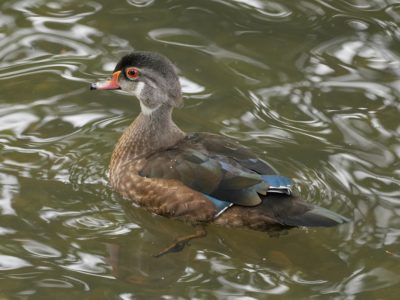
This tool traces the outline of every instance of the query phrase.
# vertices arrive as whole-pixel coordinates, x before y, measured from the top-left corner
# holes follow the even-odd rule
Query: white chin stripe
[[[138,98],[139,98],[145,86],[145,83],[140,81],[141,82],[138,82],[135,88],[134,93]]]
[[[153,108],[150,108],[146,106],[140,101],[139,100],[140,104],[142,113],[147,116],[150,115],[160,107],[162,105],[159,105]]]
[[[152,108],[146,106],[139,100],[141,108],[142,113],[145,115],[150,115],[162,105],[157,105],[156,107]],[[141,94],[145,86],[145,83],[143,82],[138,82],[135,88],[134,93],[135,93],[137,98],[139,99],[141,98]]]

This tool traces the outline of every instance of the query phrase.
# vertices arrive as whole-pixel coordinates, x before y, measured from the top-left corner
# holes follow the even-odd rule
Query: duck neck
[[[172,121],[172,106],[164,104],[153,111],[146,110],[141,112],[139,115],[125,131],[119,140],[113,152],[110,167],[111,172],[115,171],[118,167],[129,161],[135,160],[151,154],[159,150],[169,148],[185,137],[185,133]]]

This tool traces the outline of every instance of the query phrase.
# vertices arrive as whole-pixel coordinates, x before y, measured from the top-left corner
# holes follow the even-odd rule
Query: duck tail
[[[298,227],[302,226],[307,227],[330,227],[346,223],[350,221],[349,219],[341,215],[327,209],[317,206],[313,206],[311,209],[299,215],[291,215],[293,216],[288,215],[279,219],[284,224],[288,226],[294,226]]]
[[[330,227],[346,223],[350,221],[349,219],[341,215],[327,209],[307,203],[297,196],[295,195],[270,194],[263,199],[262,210],[271,214],[273,218],[277,220],[281,224],[285,226],[296,227],[304,226],[307,227]]]

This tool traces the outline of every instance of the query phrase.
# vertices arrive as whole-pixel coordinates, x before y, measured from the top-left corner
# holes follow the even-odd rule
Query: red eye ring
[[[126,73],[127,78],[130,79],[137,79],[139,75],[139,71],[138,69],[134,67],[129,67],[131,68],[127,68],[125,73]]]

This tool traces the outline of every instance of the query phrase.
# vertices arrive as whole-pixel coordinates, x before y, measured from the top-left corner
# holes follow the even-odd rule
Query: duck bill
[[[112,78],[109,80],[93,83],[91,84],[90,89],[93,90],[113,90],[120,89],[120,87],[118,81],[121,71],[117,71],[112,74]]]

